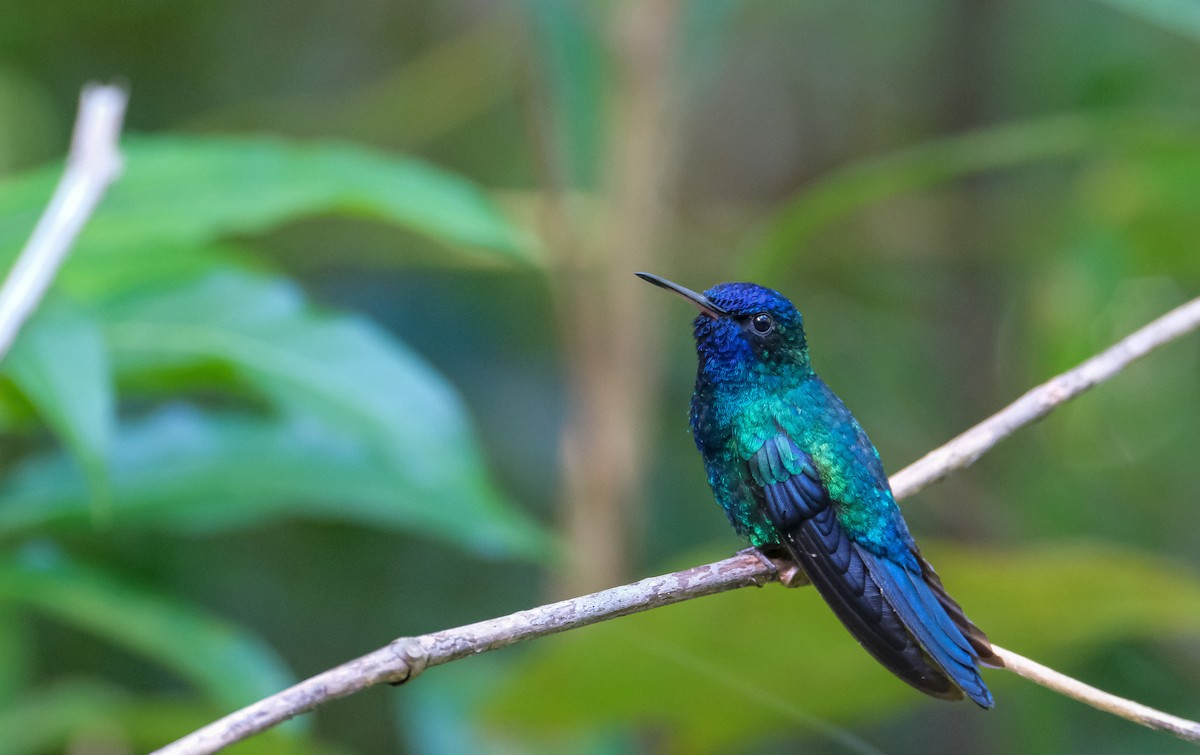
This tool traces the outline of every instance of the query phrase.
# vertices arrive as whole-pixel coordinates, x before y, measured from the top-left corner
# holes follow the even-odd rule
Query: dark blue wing
[[[854,541],[838,522],[835,507],[811,460],[785,433],[768,440],[749,461],[751,472],[761,490],[764,512],[780,532],[781,541],[846,627],[879,662],[907,683],[928,694],[945,699],[961,699],[964,694],[982,707],[992,707],[992,698],[977,669],[979,658],[993,658],[985,636],[967,619],[958,605],[946,593],[936,575],[913,546],[911,567],[876,554]]]

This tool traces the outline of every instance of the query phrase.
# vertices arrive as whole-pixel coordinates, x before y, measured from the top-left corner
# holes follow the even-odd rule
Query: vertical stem
[[[649,298],[631,284],[633,271],[651,267],[666,226],[675,152],[671,76],[677,8],[676,0],[626,0],[616,9],[609,42],[614,52],[614,79],[603,178],[603,200],[590,230],[580,233],[579,264],[563,279],[562,314],[570,371],[571,410],[562,440],[565,483],[564,527],[569,549],[569,566],[557,589],[569,595],[626,580],[637,539],[635,502],[642,478],[647,402],[658,373],[653,340],[656,329],[648,325]]]

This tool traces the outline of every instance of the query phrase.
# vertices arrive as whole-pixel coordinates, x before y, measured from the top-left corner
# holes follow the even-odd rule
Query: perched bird
[[[847,407],[812,370],[801,315],[790,301],[776,291],[749,283],[720,283],[702,295],[652,274],[636,273],[642,279],[683,296],[701,309],[693,324],[699,363],[690,412],[691,428],[715,496],[736,531],[765,553],[783,553],[795,560],[844,625],[881,664],[913,687],[935,697],[953,700],[967,697],[987,709],[994,699],[979,674],[979,664],[1001,665],[985,635],[967,618],[918,549],[895,502],[877,451]]]

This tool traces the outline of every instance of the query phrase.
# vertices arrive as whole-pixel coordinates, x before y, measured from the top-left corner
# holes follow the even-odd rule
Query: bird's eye
[[[765,336],[771,332],[775,326],[775,320],[768,314],[764,313],[760,313],[753,316],[751,321],[751,325],[756,334]]]

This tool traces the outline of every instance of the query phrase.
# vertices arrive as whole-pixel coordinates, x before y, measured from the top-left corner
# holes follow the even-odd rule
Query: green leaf
[[[229,242],[215,242],[204,247],[160,245],[137,253],[88,254],[72,256],[55,283],[56,289],[75,300],[90,306],[101,306],[106,302],[130,295],[152,290],[161,290],[188,284],[226,268],[254,269],[253,253],[248,248]]]
[[[60,298],[50,297],[26,323],[1,367],[47,423],[77,457],[91,485],[93,498],[99,505],[96,513],[101,513],[107,497],[105,463],[115,419],[114,394],[108,360],[98,323]]]
[[[902,193],[951,181],[977,173],[1063,159],[1124,147],[1142,147],[1195,142],[1194,128],[1167,118],[1075,113],[989,127],[934,140],[840,169],[800,192],[767,219],[743,249],[745,278],[768,280],[778,277],[821,229],[864,207]]]
[[[71,625],[93,633],[168,668],[184,678],[215,703],[225,707],[240,707],[288,686],[294,680],[277,655],[258,638],[237,627],[174,598],[146,591],[104,572],[73,563],[49,547],[28,548],[20,557],[0,561],[0,601],[29,607]]]
[[[713,751],[795,730],[817,728],[834,739],[849,736],[836,728],[837,722],[873,719],[928,700],[887,673],[862,650],[812,590],[788,591],[772,586],[762,590],[742,590],[656,610],[542,641],[489,709],[492,722],[542,733],[629,724],[652,727],[685,752]],[[1059,545],[1010,552],[944,547],[926,549],[950,591],[996,643],[1068,672],[1070,662],[1123,638],[1200,635],[1200,577],[1148,555],[1092,544]],[[984,671],[989,684],[1005,683],[1003,671]],[[1000,705],[1011,690],[1001,688],[996,695]]]
[[[234,415],[207,415],[183,406],[173,406],[142,421],[125,424],[115,437],[111,465],[113,526],[163,528],[193,532],[245,526],[275,517],[305,517],[337,520],[430,535],[485,555],[517,555],[544,560],[553,550],[545,533],[516,511],[501,504],[482,479],[460,481],[460,489],[474,483],[481,489],[452,499],[426,493],[358,439],[331,432],[323,423],[299,417],[285,422]],[[84,486],[61,455],[50,455],[24,463],[0,490],[0,536],[14,537],[43,531],[90,527]]]
[[[181,288],[132,293],[105,308],[108,339],[122,374],[193,367],[211,363],[224,365],[284,415],[317,420],[358,447],[361,463],[378,470],[370,477],[388,487],[401,517],[438,533],[492,552],[540,554],[548,545],[539,528],[504,501],[491,484],[466,413],[453,389],[418,355],[368,321],[354,317],[319,315],[309,311],[299,290],[284,281],[228,271]]]
[[[483,190],[469,181],[415,159],[393,156],[345,143],[297,144],[274,138],[141,137],[128,139],[123,146],[127,167],[81,235],[73,253],[74,257],[157,254],[159,247],[202,246],[230,235],[260,232],[301,217],[322,213],[338,213],[393,223],[449,245],[486,250],[512,259],[528,259],[533,250],[530,238],[506,218]],[[60,172],[56,166],[0,184],[0,259],[18,249],[29,234]]]
[[[18,755],[67,750],[72,734],[87,740],[86,731],[92,728],[101,728],[105,723],[110,710],[123,702],[120,690],[101,684],[73,682],[38,690],[26,690],[18,700],[0,710],[0,751],[6,755]]]

